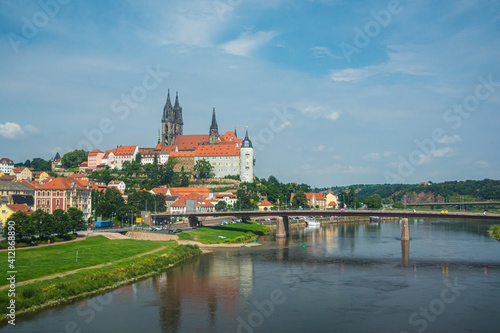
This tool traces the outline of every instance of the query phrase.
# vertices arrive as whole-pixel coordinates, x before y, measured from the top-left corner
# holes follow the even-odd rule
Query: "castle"
[[[170,157],[175,157],[178,162],[174,170],[179,171],[183,169],[187,172],[192,172],[195,164],[198,160],[205,159],[212,165],[214,177],[218,178],[222,178],[227,175],[239,175],[242,181],[247,182],[253,182],[253,148],[247,132],[243,140],[237,138],[236,130],[225,132],[222,136],[219,132],[216,117],[215,108],[213,108],[212,119],[208,134],[192,135],[183,135],[183,123],[182,108],[179,103],[178,93],[177,92],[173,107],[170,98],[170,92],[168,91],[161,121],[161,136],[155,151],[160,151],[160,163],[166,163]]]

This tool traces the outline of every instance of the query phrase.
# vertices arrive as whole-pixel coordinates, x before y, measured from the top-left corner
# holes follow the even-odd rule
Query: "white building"
[[[248,137],[248,129],[246,135],[241,145],[240,154],[241,164],[240,175],[241,181],[246,182],[253,182],[254,171],[253,170],[253,147],[251,142]]]
[[[11,159],[5,158],[1,158],[0,161],[0,171],[4,172],[4,174],[10,174],[14,167],[14,163]]]

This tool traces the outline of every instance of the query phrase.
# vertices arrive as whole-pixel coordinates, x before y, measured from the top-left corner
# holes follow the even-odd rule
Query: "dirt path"
[[[16,283],[16,286],[19,286],[39,281],[49,280],[54,278],[61,277],[77,273],[85,270],[99,268],[111,265],[114,263],[125,261],[131,259],[140,257],[158,252],[166,248],[166,246],[162,246],[154,250],[144,253],[118,260],[119,261],[105,263],[93,266],[87,267],[82,268],[70,271],[60,273],[33,279],[20,282]],[[0,291],[1,290],[9,288],[9,285],[0,287]]]

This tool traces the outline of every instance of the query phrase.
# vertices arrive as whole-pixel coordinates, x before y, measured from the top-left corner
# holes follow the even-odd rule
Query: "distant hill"
[[[500,180],[483,179],[483,180],[451,181],[439,183],[427,183],[419,185],[417,184],[402,184],[352,185],[356,191],[356,198],[365,198],[375,194],[379,195],[382,199],[389,198],[396,202],[401,202],[406,194],[406,203],[413,203],[448,202],[459,202],[461,199],[465,201],[471,201],[500,200]],[[348,192],[351,186],[325,188],[320,190],[330,190],[337,194],[344,192]]]

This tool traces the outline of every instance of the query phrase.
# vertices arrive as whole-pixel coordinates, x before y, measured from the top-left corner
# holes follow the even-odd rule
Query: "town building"
[[[5,225],[11,215],[19,211],[22,211],[29,214],[33,213],[33,210],[25,204],[1,204],[0,207],[0,223],[4,224]]]
[[[120,180],[114,180],[108,183],[108,187],[114,187],[118,189],[122,194],[124,193],[126,189],[126,183]]]
[[[26,167],[15,167],[17,168],[13,168],[10,174],[16,176],[16,180],[31,180],[33,179],[33,175],[30,169]]]
[[[218,202],[222,201],[226,202],[227,205],[231,205],[234,207],[237,201],[237,196],[236,194],[228,193],[218,193],[214,194],[214,196],[217,201]]]
[[[259,210],[261,211],[265,211],[270,210],[274,207],[273,204],[266,200],[264,201],[258,205]]]
[[[96,169],[100,164],[101,166],[103,155],[104,157],[104,152],[98,149],[93,149],[95,150],[90,151],[88,155],[88,169],[92,171]]]
[[[324,196],[324,192],[319,192],[321,193],[305,193],[308,203],[309,207],[314,208],[318,208],[323,210],[327,208],[328,208],[327,201]],[[292,202],[295,194],[293,193],[292,193],[290,201]]]
[[[1,171],[5,174],[10,174],[12,170],[14,167],[14,163],[11,159],[7,158],[1,158],[0,161],[0,171]]]
[[[0,181],[0,203],[6,204],[10,204],[27,203],[29,207],[34,208],[33,201],[34,191],[32,187],[27,184],[23,182],[5,181]]]
[[[84,219],[88,219],[91,214],[91,192],[88,180],[78,179],[73,179],[62,177],[57,177],[37,187],[34,191],[35,205],[35,209],[41,209],[46,212],[51,213],[56,209],[60,209],[67,211],[68,208],[73,207],[80,209],[83,213]]]

